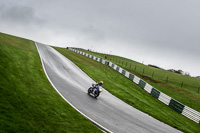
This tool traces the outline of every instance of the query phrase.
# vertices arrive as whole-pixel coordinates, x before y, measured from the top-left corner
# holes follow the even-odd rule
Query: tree
[[[189,72],[185,72],[185,75],[191,77],[191,76]]]

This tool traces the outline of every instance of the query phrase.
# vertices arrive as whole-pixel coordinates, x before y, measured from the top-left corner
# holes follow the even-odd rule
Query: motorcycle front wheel
[[[97,98],[98,97],[100,93],[97,91],[95,91],[94,97]]]

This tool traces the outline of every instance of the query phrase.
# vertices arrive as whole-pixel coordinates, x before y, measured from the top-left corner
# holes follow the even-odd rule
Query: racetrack
[[[87,94],[87,90],[91,85],[94,81],[79,68],[69,60],[58,52],[49,46],[38,43],[36,43],[43,65],[44,69],[46,70],[46,74],[50,81],[58,92],[72,105],[83,114],[88,117],[92,120],[99,124],[107,130],[114,132],[126,132],[131,133],[129,132],[144,133],[153,132],[162,133],[166,132],[174,133],[179,131],[163,123],[140,111],[130,106],[114,96],[105,90],[101,93],[99,97],[96,99],[92,97]]]

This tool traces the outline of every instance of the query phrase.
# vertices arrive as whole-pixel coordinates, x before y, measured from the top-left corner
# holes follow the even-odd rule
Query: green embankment
[[[105,81],[104,82],[104,88],[108,90],[111,93],[124,101],[134,107],[144,112],[165,123],[169,125],[185,132],[191,133],[195,133],[200,131],[200,125],[187,118],[176,112],[150,95],[134,83],[119,73],[108,66],[102,64],[84,56],[63,48],[59,48],[55,47],[55,49],[61,53],[72,61],[77,65],[93,79],[97,82],[101,80]]]
[[[33,41],[28,40],[0,33],[0,132],[54,132],[101,132],[98,128],[93,125],[89,120],[84,117],[74,109],[66,102],[59,95],[53,88],[50,84],[45,75],[43,71],[40,71],[41,65],[40,59],[37,50]]]
[[[119,66],[132,73],[143,79],[157,89],[171,97],[188,106],[200,112],[200,90],[198,90],[198,88],[200,89],[200,79],[195,78],[175,73],[164,70],[151,67],[122,57],[111,55],[107,55],[107,60],[108,60]],[[81,50],[95,56],[105,59],[105,55],[103,54],[96,53],[87,51],[85,50]]]

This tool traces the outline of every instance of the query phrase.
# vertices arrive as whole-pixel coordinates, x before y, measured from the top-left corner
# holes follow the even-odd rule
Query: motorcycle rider
[[[98,82],[95,86],[96,87],[96,91],[100,90],[99,89],[99,86],[102,86],[103,85],[103,81]]]

